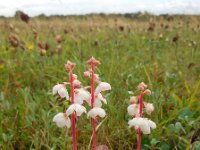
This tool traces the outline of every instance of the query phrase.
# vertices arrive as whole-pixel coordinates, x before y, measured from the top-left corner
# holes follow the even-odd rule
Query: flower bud
[[[153,104],[149,103],[144,103],[144,104],[147,114],[151,115],[150,114],[154,111],[154,107]]]
[[[148,89],[147,88],[144,92],[144,94],[149,95],[151,95],[151,91]]]
[[[75,64],[69,61],[68,60],[66,65],[65,63],[65,67],[67,71],[73,70],[75,66]]]
[[[138,90],[143,91],[147,88],[147,85],[143,82],[142,82],[138,85],[137,89],[138,87]]]
[[[136,96],[131,96],[130,98],[130,102],[131,104],[135,104],[138,103],[138,97]]]
[[[84,77],[87,78],[91,77],[90,76],[90,71],[85,71],[84,73]]]

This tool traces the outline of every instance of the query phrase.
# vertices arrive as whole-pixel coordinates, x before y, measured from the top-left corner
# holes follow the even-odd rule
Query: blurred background
[[[97,71],[103,81],[109,82],[112,87],[112,91],[105,94],[108,104],[103,106],[107,112],[107,116],[103,121],[97,132],[97,145],[107,145],[110,150],[129,150],[136,149],[137,143],[136,132],[128,127],[128,122],[131,118],[127,112],[130,96],[138,94],[136,87],[142,81],[149,85],[152,95],[144,98],[146,101],[154,104],[155,110],[150,117],[144,111],[144,116],[156,122],[157,128],[149,135],[142,135],[142,150],[182,150],[187,149],[200,150],[199,132],[200,118],[200,15],[200,0],[194,0],[122,0],[17,0],[0,0],[0,118],[0,150],[16,150],[33,149],[52,150],[63,149],[68,150],[72,149],[71,131],[66,128],[60,129],[52,122],[52,118],[70,104],[65,101],[59,102],[58,97],[52,95],[52,88],[55,84],[69,81],[67,72],[65,72],[64,64],[69,60],[77,64],[75,71],[83,86],[89,85],[90,81],[83,78],[83,73],[87,68],[87,61],[92,55],[103,63]],[[91,127],[90,120],[84,115],[77,122],[78,150],[90,149]],[[89,106],[85,105],[88,111]]]

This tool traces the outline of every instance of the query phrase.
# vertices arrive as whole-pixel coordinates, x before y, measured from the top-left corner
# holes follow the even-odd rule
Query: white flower
[[[137,104],[132,104],[128,106],[127,110],[129,115],[134,116],[139,116],[139,105]]]
[[[150,114],[154,111],[154,107],[153,104],[149,103],[144,103],[144,104],[147,114],[151,115]]]
[[[87,113],[86,108],[83,106],[79,104],[75,103],[75,104],[70,105],[66,111],[67,116],[71,115],[72,113],[76,112],[77,117],[78,116],[81,116],[83,112],[84,114],[84,112]]]
[[[156,124],[152,121],[147,118],[136,117],[136,118],[131,119],[133,120],[129,120],[128,125],[129,123],[129,127],[134,127],[136,130],[140,128],[144,135],[145,134],[150,134],[151,132],[150,128],[151,130],[151,128],[154,129],[156,128]]]
[[[53,94],[54,95],[58,93],[61,98],[67,97],[66,98],[68,101],[69,97],[69,96],[67,91],[64,85],[62,84],[58,84],[54,86],[52,91],[54,92],[52,92]]]
[[[100,92],[96,97],[95,95],[94,106],[95,107],[101,107],[102,105],[102,103],[103,101],[106,105],[107,103],[107,101],[106,100]],[[91,99],[88,101],[87,101],[90,107],[91,105]],[[101,101],[102,101],[102,102],[101,102]]]
[[[94,119],[98,116],[102,118],[105,117],[106,113],[104,109],[97,107],[92,108],[88,113],[87,116],[93,118]]]
[[[80,89],[75,89],[75,93],[74,100],[75,98],[75,103],[81,104],[82,105],[84,101],[84,100],[88,102],[91,100],[91,96],[89,92],[82,88]]]
[[[109,83],[105,82],[100,82],[98,86],[96,87],[95,91],[95,95],[98,95],[100,92],[108,90],[111,90],[111,85]]]
[[[71,126],[71,122],[69,117],[67,117],[65,113],[58,113],[58,114],[54,116],[53,121],[54,122],[55,122],[57,126],[61,128],[67,126],[67,128],[70,128]]]

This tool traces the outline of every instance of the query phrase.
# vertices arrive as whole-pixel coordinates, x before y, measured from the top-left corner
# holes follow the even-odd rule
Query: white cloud
[[[148,11],[155,14],[166,13],[177,13],[196,14],[200,14],[200,0],[144,0],[0,0],[0,15],[10,16],[14,15],[16,10],[20,10],[24,11],[30,15],[30,16],[34,16],[43,13],[47,15],[58,14],[64,14],[62,15],[71,14],[76,14],[99,13],[101,12],[106,13],[130,13],[140,11]]]

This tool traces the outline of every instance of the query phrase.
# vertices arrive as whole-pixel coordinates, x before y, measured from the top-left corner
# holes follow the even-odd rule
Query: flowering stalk
[[[77,147],[76,134],[75,119],[76,113],[75,115],[75,111],[74,111],[71,116],[72,129],[72,133],[73,145],[73,150],[77,150]],[[74,103],[74,86],[73,82],[74,80],[73,73],[73,69],[70,69],[70,73],[69,71],[70,75],[69,73],[70,78],[70,82],[71,96],[71,101],[73,105]]]
[[[151,129],[155,129],[156,128],[156,124],[154,122],[147,118],[143,118],[142,116],[143,110],[143,104],[148,115],[150,115],[154,110],[153,104],[144,102],[143,97],[145,95],[150,95],[151,93],[152,92],[148,89],[146,84],[142,82],[138,86],[138,90],[140,91],[140,95],[136,96],[132,96],[130,99],[131,106],[130,104],[127,109],[127,110],[129,114],[130,115],[134,118],[128,122],[130,128],[131,127],[132,127],[137,130],[137,150],[141,150],[141,137],[142,133],[145,134],[149,134],[151,133]],[[139,105],[138,103],[139,100]]]
[[[95,150],[97,149],[96,140],[96,128],[97,120],[100,118],[98,117],[102,118],[105,117],[106,113],[104,109],[100,108],[102,107],[102,103],[103,101],[106,105],[108,103],[102,94],[103,90],[104,91],[110,90],[111,88],[110,84],[106,82],[101,82],[98,74],[95,74],[95,69],[99,64],[100,66],[100,62],[93,57],[87,61],[90,66],[89,70],[88,70],[84,72],[84,76],[87,78],[91,77],[91,100],[89,101],[89,105],[92,107],[90,111],[88,113],[88,117],[91,117],[92,119],[92,139],[93,143],[92,146],[93,150]],[[98,85],[95,89],[95,81]]]
[[[139,112],[139,116],[142,117],[143,101],[143,94],[142,91],[139,97],[140,97],[140,102],[139,100],[140,104],[140,106],[139,109],[140,107]],[[137,150],[140,150],[141,148],[141,130],[139,127],[138,132],[138,137],[137,146]]]
[[[53,121],[54,122],[55,122],[57,126],[61,128],[65,127],[69,128],[72,127],[72,134],[73,146],[73,150],[77,150],[76,130],[76,118],[81,116],[83,113],[87,113],[86,108],[83,106],[82,105],[84,101],[86,101],[90,100],[90,93],[88,92],[83,88],[82,87],[81,83],[78,79],[77,75],[72,73],[75,66],[75,64],[69,61],[65,64],[65,68],[68,73],[69,71],[69,77],[70,83],[66,82],[63,82],[63,84],[58,84],[53,87],[53,93],[51,94],[55,95],[58,94],[61,102],[63,101],[63,99],[71,101],[71,105],[66,109],[66,112],[61,112],[54,116]],[[69,97],[68,92],[66,88],[67,85],[70,85],[71,92],[70,96],[72,97]],[[65,105],[64,108],[65,110]]]
[[[91,85],[91,105],[93,109],[94,107],[94,102],[95,98],[94,91],[95,90],[94,87],[94,71],[95,67],[93,63],[91,65],[92,70]],[[94,118],[92,118],[92,122],[93,136],[93,150],[96,150],[96,122]]]

